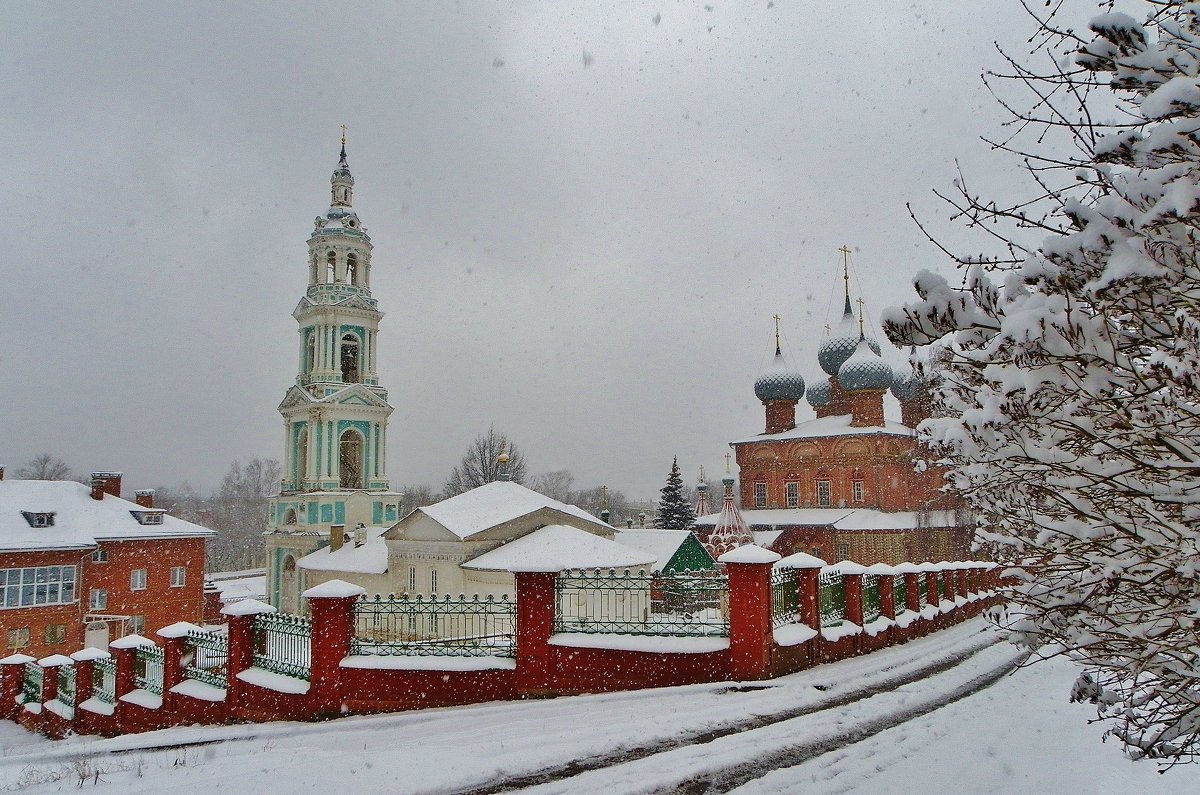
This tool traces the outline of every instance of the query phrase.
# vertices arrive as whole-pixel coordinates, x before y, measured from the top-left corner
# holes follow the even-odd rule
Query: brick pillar
[[[42,669],[42,704],[46,703],[57,698],[58,688],[58,674],[60,666],[73,664],[72,659],[63,655],[52,655],[38,660],[38,664]]]
[[[242,691],[241,680],[237,679],[237,674],[252,667],[254,650],[253,626],[255,615],[276,612],[276,608],[253,598],[231,603],[220,611],[227,620],[227,635],[228,647],[226,671],[226,704],[232,710],[240,705]]]
[[[185,679],[183,658],[186,651],[188,632],[200,629],[196,625],[181,621],[158,630],[156,634],[164,640],[163,697],[163,709],[170,711],[176,710],[176,699],[171,690]]]
[[[959,596],[965,599],[968,593],[968,581],[969,571],[964,564],[960,563],[956,571],[957,587],[957,592]]]
[[[119,646],[115,645],[120,641],[126,641],[132,638],[138,638],[144,640],[137,635],[128,635],[109,644],[115,663],[114,696],[115,715],[119,726],[124,726],[126,710],[126,705],[121,701],[121,697],[135,690],[135,668],[137,645],[133,644]]]
[[[800,622],[813,629],[820,630],[821,620],[819,602],[819,577],[821,565],[796,569],[798,580],[799,602],[799,614]]]
[[[939,602],[938,591],[938,580],[939,572],[935,570],[927,570],[923,573],[926,579],[927,593],[927,604],[933,606],[937,606]]]
[[[882,617],[890,619],[895,619],[896,615],[896,610],[894,588],[894,574],[890,573],[887,574],[879,573],[878,578],[881,612]]]
[[[76,707],[94,696],[94,658],[80,660],[76,660],[75,664],[76,678]]]
[[[305,590],[302,595],[306,599],[312,621],[311,640],[310,687],[308,694],[308,704],[313,713],[340,713],[342,705],[341,661],[350,654],[351,642],[354,632],[354,605],[366,592],[364,588],[336,579]]]
[[[552,691],[552,681],[549,651],[549,640],[553,631],[554,611],[554,585],[557,574],[553,572],[519,572],[515,574],[516,592],[516,632],[517,684],[520,694]]]
[[[15,720],[21,709],[20,705],[17,700],[23,689],[23,684],[25,665],[30,662],[36,662],[33,657],[18,653],[0,659],[0,717]]]
[[[919,585],[919,578],[921,574],[914,570],[904,572],[905,584],[906,609],[916,613],[920,612],[923,606],[920,604]]]
[[[778,554],[754,545],[747,545],[720,555],[719,562],[726,564],[729,581],[729,630],[731,675],[734,680],[742,681],[763,679],[770,673],[771,653],[773,643],[771,611],[771,578],[772,564],[781,558]]]

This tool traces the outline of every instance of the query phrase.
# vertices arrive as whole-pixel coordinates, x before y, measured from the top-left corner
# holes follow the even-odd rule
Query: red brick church
[[[918,473],[915,460],[920,457],[914,427],[928,415],[929,400],[921,381],[910,371],[898,374],[881,358],[879,343],[864,332],[861,319],[854,316],[847,282],[842,320],[819,345],[818,362],[826,377],[809,386],[782,356],[777,335],[774,363],[755,381],[754,392],[765,408],[765,432],[733,443],[740,472],[740,498],[743,516],[758,543],[784,555],[803,551],[831,562],[849,559],[862,564],[960,560],[968,558],[974,522],[955,497],[940,490],[944,483],[942,470],[932,467]],[[889,389],[901,405],[900,423],[884,417],[884,398]],[[697,532],[704,540],[720,518],[715,514],[697,519]],[[805,396],[816,417],[797,423],[796,407]]]

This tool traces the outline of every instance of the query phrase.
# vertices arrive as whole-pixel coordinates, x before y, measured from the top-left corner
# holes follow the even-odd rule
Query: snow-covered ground
[[[86,774],[86,786],[125,792],[159,792],[177,789],[238,793],[256,791],[327,792],[334,787],[363,792],[485,792],[526,788],[536,792],[592,793],[737,791],[743,793],[876,791],[1200,793],[1200,769],[1183,766],[1160,776],[1154,763],[1128,761],[1114,744],[1100,744],[1101,728],[1086,724],[1094,709],[1065,701],[1075,671],[1058,660],[1004,674],[1016,654],[978,619],[918,641],[769,682],[733,686],[722,683],[639,692],[491,704],[347,719],[321,724],[290,723],[182,728],[106,740],[78,736],[56,743],[30,735],[13,724],[0,724],[0,788],[40,791],[75,789]]]

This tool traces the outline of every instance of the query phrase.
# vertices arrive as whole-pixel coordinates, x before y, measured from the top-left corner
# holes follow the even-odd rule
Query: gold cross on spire
[[[864,336],[864,332],[863,317],[864,313],[863,309],[865,302],[861,297],[855,300],[859,306],[859,315],[860,337]]]
[[[777,356],[780,352],[780,333],[779,324],[781,319],[779,315],[775,314],[773,317],[775,325],[775,332],[776,352]]]
[[[347,126],[344,124],[340,125],[342,134],[341,137],[341,144],[344,148],[347,140],[346,138]]]
[[[729,474],[730,472],[730,464],[731,454],[727,452],[724,457],[726,462],[726,473]]]
[[[845,294],[848,299],[849,295],[848,261],[848,258],[851,251],[845,244],[837,250],[843,254],[844,279],[845,287]]]
[[[607,493],[608,489],[606,485],[601,487],[601,506],[602,510],[608,510],[608,504]]]

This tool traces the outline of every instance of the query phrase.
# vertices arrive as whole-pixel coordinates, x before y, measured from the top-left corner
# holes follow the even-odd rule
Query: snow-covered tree
[[[654,520],[654,527],[665,529],[688,529],[693,523],[695,518],[693,506],[689,503],[676,457],[673,461],[666,484],[660,491],[661,495],[658,507],[657,515]]]
[[[988,200],[958,183],[950,201],[957,215],[1001,244],[999,257],[954,257],[966,271],[959,287],[927,271],[916,276],[917,303],[886,313],[886,333],[896,344],[929,346],[914,357],[928,364],[939,415],[921,425],[920,434],[950,468],[950,484],[967,496],[980,517],[981,536],[1000,559],[1017,565],[1008,615],[1019,642],[1047,653],[1067,653],[1086,667],[1072,696],[1093,700],[1131,754],[1191,762],[1200,748],[1200,267],[1200,5],[1150,1],[1140,22],[1103,4],[1086,37],[1059,27],[1053,17],[1043,18],[1035,52],[1051,56],[1044,72],[1011,60],[1013,79],[1034,93],[1028,113],[1006,96],[1003,104],[1014,113],[1013,135],[996,146],[1021,158],[1033,180],[1030,194],[1008,205]]]
[[[527,469],[524,456],[503,432],[498,432],[491,426],[486,434],[479,434],[464,453],[459,464],[452,471],[443,488],[443,496],[448,497],[456,495],[498,479],[501,471],[499,460],[501,453],[507,452],[508,458],[507,469],[509,479],[517,483],[524,483]]]
[[[282,469],[277,460],[255,458],[243,465],[234,461],[209,503],[210,527],[218,532],[218,536],[208,542],[206,566],[210,571],[239,570],[263,565],[265,546],[262,536],[268,520],[269,497],[279,492]]]
[[[48,453],[42,453],[19,467],[14,474],[18,479],[59,481],[76,479],[68,463]]]

